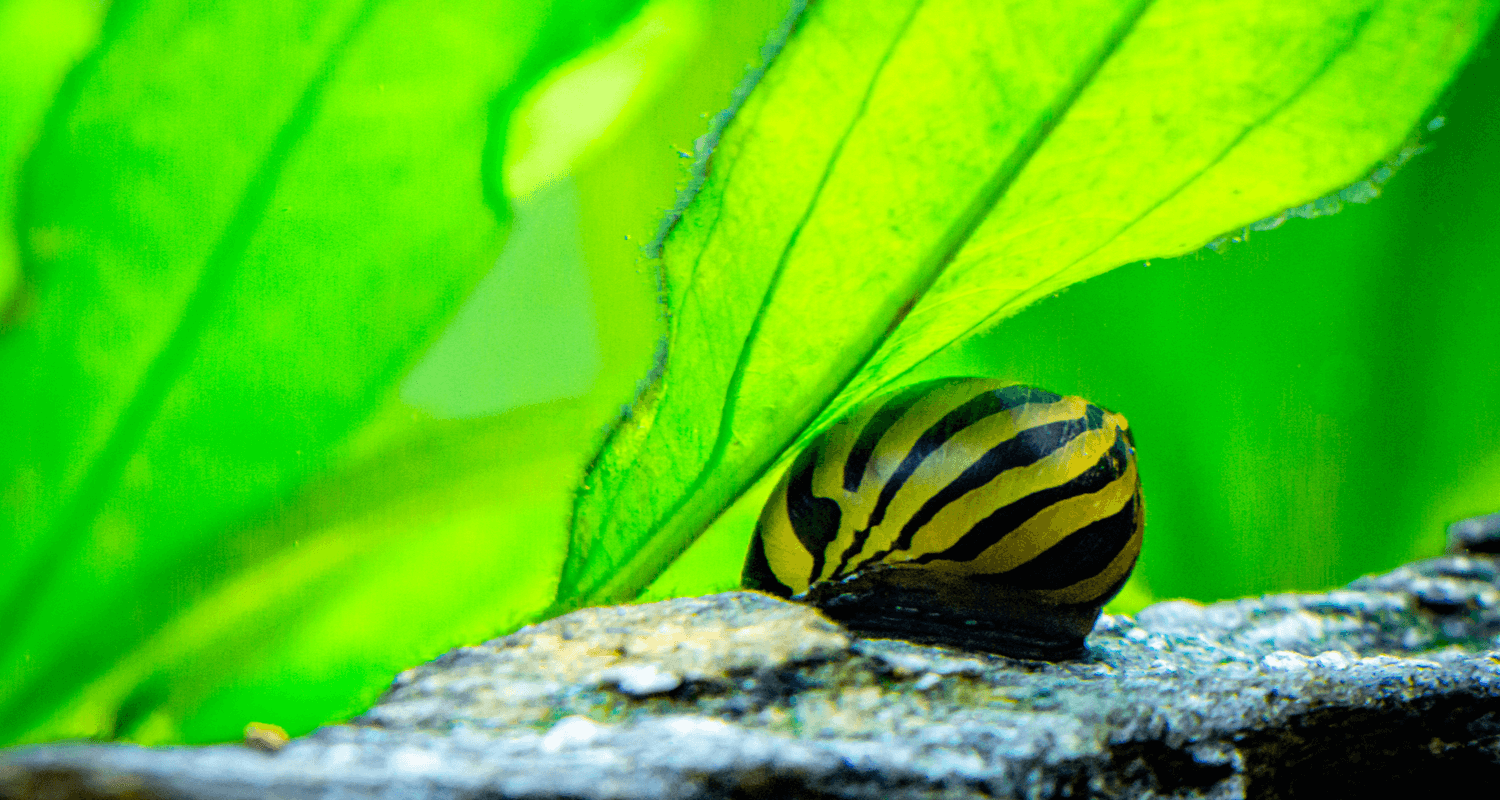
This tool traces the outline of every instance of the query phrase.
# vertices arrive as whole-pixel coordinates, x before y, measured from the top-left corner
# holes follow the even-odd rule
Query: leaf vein
[[[1094,247],[1062,267],[1037,280],[1025,291],[1016,293],[1015,297],[1023,297],[1089,259],[1116,241],[1203,178],[1209,171],[1223,162],[1252,134],[1268,125],[1301,98],[1338,62],[1350,52],[1377,10],[1371,8],[1357,17],[1348,37],[1336,47],[1319,67],[1288,96],[1251,122],[1210,160],[1167,193]],[[933,351],[940,350],[996,323],[1013,311],[1014,299]],[[916,368],[915,364],[906,368],[895,380],[902,378]],[[1383,0],[1377,7],[1385,5]]]

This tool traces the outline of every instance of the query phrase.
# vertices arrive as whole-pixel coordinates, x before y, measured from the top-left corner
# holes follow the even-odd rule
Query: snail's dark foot
[[[797,599],[814,605],[854,633],[871,638],[889,638],[997,654],[1013,658],[1055,661],[1079,658],[1085,651],[1085,637],[1091,632],[1101,610],[1097,604],[1055,605],[1037,603],[1028,593],[990,589],[978,593],[972,583],[963,580],[945,581],[929,570],[884,569],[816,585]]]

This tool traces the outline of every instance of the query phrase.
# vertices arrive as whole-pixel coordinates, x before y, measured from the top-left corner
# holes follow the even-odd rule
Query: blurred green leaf
[[[229,532],[212,545],[214,555],[227,561],[240,543],[284,542],[286,547],[230,576],[61,704],[67,710],[21,736],[32,741],[105,734],[147,743],[222,741],[237,738],[246,721],[267,719],[298,733],[363,710],[400,670],[435,656],[458,642],[477,642],[514,627],[550,602],[565,546],[562,530],[581,457],[608,411],[597,399],[534,406],[483,420],[400,423],[396,441],[370,445],[343,470],[312,482],[293,502]],[[145,577],[171,587],[182,580],[170,568]]]
[[[15,294],[20,285],[21,269],[12,215],[16,199],[16,175],[41,126],[51,98],[68,70],[96,40],[106,4],[95,0],[0,0],[0,58],[0,332],[8,325],[11,317],[21,314],[21,297]]]
[[[1071,283],[1139,258],[1187,253],[1216,235],[1351,183],[1399,145],[1459,67],[1495,16],[1495,3],[1342,2],[1308,6],[1241,1],[1223,3],[958,3],[816,3],[714,148],[705,181],[664,243],[672,346],[659,379],[608,441],[582,489],[557,607],[630,599],[643,589],[802,432],[825,425],[854,403],[898,381],[928,355]]]
[[[707,40],[704,19],[713,4],[702,0],[651,0],[641,13],[607,42],[574,60],[548,77],[517,109],[506,152],[506,183],[513,196],[522,197],[549,182],[571,174],[588,155],[602,153],[629,129],[654,96],[671,86],[676,92],[693,79],[681,73],[686,59]],[[727,53],[741,53],[736,41],[743,28],[726,31],[722,26],[714,26],[713,46]],[[750,8],[765,4],[760,0]]]
[[[11,551],[0,565],[0,739],[47,716],[58,703],[214,585],[225,565],[194,559],[220,530],[273,504],[329,462],[346,435],[377,406],[500,249],[506,213],[498,174],[507,118],[527,88],[552,66],[601,37],[630,13],[634,0],[558,4],[465,2],[436,8],[414,2],[337,0],[244,5],[121,1],[111,8],[100,47],[67,79],[21,180],[17,215],[30,301],[23,317],[0,337],[0,523]],[[173,575],[170,593],[151,584]]]
[[[654,285],[637,263],[643,234],[655,229],[683,168],[675,144],[701,135],[707,113],[721,108],[768,30],[786,11],[779,0],[728,3],[657,0],[635,21],[577,59],[595,65],[655,29],[645,64],[633,53],[628,66],[639,71],[626,105],[583,150],[551,165],[574,173],[517,201],[517,224],[491,274],[402,387],[401,394],[436,415],[462,416],[586,390],[584,399],[512,411],[498,418],[436,421],[390,397],[381,411],[329,457],[337,466],[304,489],[185,544],[179,556],[164,563],[135,562],[133,584],[108,599],[124,609],[151,602],[171,612],[153,631],[126,646],[103,674],[54,690],[52,707],[35,706],[29,719],[6,718],[0,737],[31,740],[113,735],[144,742],[218,741],[237,737],[246,721],[264,719],[298,732],[362,709],[397,671],[460,644],[507,632],[550,601],[566,540],[566,502],[600,430],[634,389],[656,345]],[[580,120],[531,114],[561,82],[552,76],[529,91],[509,129],[546,140],[546,124],[577,125]],[[583,290],[574,271],[586,264],[592,291]],[[593,326],[580,322],[581,306],[594,304]],[[595,349],[597,378],[588,382]],[[577,75],[570,63],[557,73]]]

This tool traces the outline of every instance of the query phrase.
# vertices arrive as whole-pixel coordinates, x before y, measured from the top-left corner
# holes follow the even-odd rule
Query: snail
[[[856,633],[991,652],[1018,658],[1057,660],[1079,657],[1104,604],[1119,592],[1134,566],[1143,539],[1144,513],[1133,439],[1126,418],[1081,399],[1019,384],[978,378],[947,378],[920,383],[871,400],[818,436],[793,461],[761,513],[741,575],[744,587],[812,604]]]

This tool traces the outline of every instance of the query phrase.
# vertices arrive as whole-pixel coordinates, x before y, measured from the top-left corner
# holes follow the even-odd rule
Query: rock
[[[370,712],[265,752],[241,744],[158,749],[106,744],[59,744],[19,748],[0,754],[0,797],[122,798],[643,798],[806,797],[834,798],[1133,797],[1215,798],[1426,794],[1436,777],[1456,787],[1500,773],[1500,571],[1487,556],[1453,555],[1413,564],[1326,594],[1281,595],[1204,605],[1181,601],[1160,603],[1130,617],[1104,615],[1083,659],[1055,664],[851,636],[810,608],[747,592],[576,612],[405,671]]]
[[[1450,526],[1447,532],[1448,540],[1448,553],[1453,554],[1476,554],[1480,555],[1500,553],[1500,512],[1492,514],[1465,519]]]

